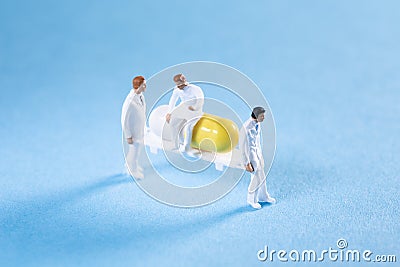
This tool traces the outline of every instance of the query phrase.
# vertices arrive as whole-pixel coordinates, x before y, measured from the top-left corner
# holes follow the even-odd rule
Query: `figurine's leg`
[[[258,191],[257,196],[257,198],[258,202],[262,202],[275,203],[276,201],[275,199],[270,196],[267,190],[266,179],[267,178],[264,171],[264,165],[263,161],[261,161],[260,172],[260,180],[261,184],[257,191]]]
[[[134,144],[133,142],[133,144],[129,144],[127,147],[128,150],[126,156],[126,163],[128,170],[129,173],[131,173],[134,168],[135,164],[134,153],[135,153]]]
[[[180,130],[182,123],[182,118],[172,117],[170,122],[171,124],[171,131],[173,143],[173,149],[178,149],[179,147],[180,139],[183,137],[179,136],[183,134],[183,131]]]
[[[248,189],[249,192],[254,192],[258,189],[260,184],[262,181],[260,178],[260,167],[258,162],[254,162],[252,161],[251,163],[254,169],[254,171],[255,172],[251,173],[251,180]]]
[[[264,177],[264,181],[262,182],[261,183],[260,187],[256,190],[257,192],[257,197],[256,195],[257,201],[258,202],[267,202],[267,200],[269,197],[268,192],[267,194],[267,189],[266,185],[265,176]]]
[[[184,143],[185,151],[189,151],[191,148],[192,133],[194,126],[195,125],[197,121],[192,120],[185,125],[185,130],[184,128],[186,135],[185,133]]]
[[[254,192],[248,191],[247,196],[247,202],[250,203],[256,203],[256,195],[255,193],[257,192],[253,191]]]
[[[178,145],[183,144],[184,144],[185,140],[186,128],[186,124],[185,126],[186,120],[184,119],[183,118],[181,122],[178,126],[179,136],[178,142],[179,141]]]
[[[260,172],[256,171],[255,172],[251,174],[251,180],[248,188],[247,201],[250,205],[252,205],[258,202],[257,195],[258,191],[259,179],[259,173]]]
[[[127,155],[127,160],[128,166],[130,170],[130,174],[134,176],[135,178],[142,179],[143,177],[142,169],[139,165],[139,161],[140,151],[142,146],[140,141],[134,141],[134,143],[130,145],[129,144],[129,149]]]
[[[144,149],[144,145],[142,141],[138,141],[137,144],[136,150],[138,150],[134,153],[136,153],[135,158],[136,166],[136,170],[137,168],[138,172],[143,173],[143,168],[141,166],[140,161],[140,157]]]

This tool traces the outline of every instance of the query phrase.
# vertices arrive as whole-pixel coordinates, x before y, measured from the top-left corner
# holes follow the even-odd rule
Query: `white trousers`
[[[171,127],[171,132],[174,144],[174,149],[178,149],[181,142],[185,147],[186,152],[190,149],[192,137],[192,132],[194,127],[200,118],[204,114],[200,111],[192,111],[188,109],[188,105],[184,103],[179,104],[174,110],[171,115],[171,119],[170,123]]]
[[[128,144],[127,152],[126,157],[126,162],[127,166],[129,169],[130,173],[141,172],[142,172],[142,167],[141,169],[139,158],[144,147],[143,145],[143,141],[142,140],[138,141],[134,140],[133,144]]]
[[[251,174],[251,180],[248,189],[247,200],[249,203],[253,203],[264,202],[269,198],[269,195],[267,191],[266,180],[266,176],[264,170],[264,165],[263,161],[259,162],[261,163],[256,170],[252,173]]]

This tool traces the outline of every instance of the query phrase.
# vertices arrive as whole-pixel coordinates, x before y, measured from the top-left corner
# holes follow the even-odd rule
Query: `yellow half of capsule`
[[[198,149],[206,151],[222,153],[226,153],[231,151],[238,143],[239,137],[239,133],[238,126],[231,120],[214,115],[204,113],[203,115],[196,124],[193,129],[192,136],[191,146]]]

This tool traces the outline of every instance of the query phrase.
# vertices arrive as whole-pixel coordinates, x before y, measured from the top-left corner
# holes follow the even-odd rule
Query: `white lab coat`
[[[146,117],[145,113],[146,111],[146,106],[145,99],[143,94],[136,94],[133,89],[132,89],[126,98],[123,104],[121,117],[121,121],[123,132],[126,139],[131,137],[135,140],[143,140],[144,136],[144,132]]]
[[[174,142],[174,147],[175,149],[179,148],[179,143],[183,142],[186,152],[190,149],[193,128],[197,122],[203,114],[204,95],[202,89],[198,86],[192,84],[188,84],[183,90],[178,89],[180,88],[175,87],[169,102],[169,113],[171,113],[171,121],[170,121],[172,137]],[[180,99],[181,103],[175,107],[176,103]],[[194,111],[188,109],[189,105],[193,107]]]
[[[141,151],[143,150],[144,135],[146,115],[145,114],[146,110],[146,106],[145,99],[143,94],[136,94],[134,90],[132,89],[126,98],[123,104],[121,118],[121,123],[125,141],[128,137],[133,139],[133,144],[128,145],[128,150],[126,154],[126,160],[127,166],[132,174],[142,170],[141,169],[139,159]]]
[[[195,110],[195,111],[199,111],[202,112],[202,110],[204,102],[204,95],[202,89],[198,86],[191,84],[189,84],[182,90],[176,87],[174,89],[171,97],[169,103],[169,112],[170,114],[175,107],[178,97],[181,101],[181,103],[185,102],[187,106],[193,106]]]
[[[251,163],[254,169],[254,170],[251,174],[251,180],[248,189],[247,201],[251,203],[256,203],[262,201],[266,201],[269,196],[266,186],[266,176],[264,170],[264,159],[262,154],[261,139],[261,124],[252,118],[249,118],[244,124],[241,130],[241,134],[240,147],[242,154],[244,165]]]

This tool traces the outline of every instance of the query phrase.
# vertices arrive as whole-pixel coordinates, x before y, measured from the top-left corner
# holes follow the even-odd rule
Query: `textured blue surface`
[[[335,247],[338,238],[345,238],[352,249],[369,249],[379,254],[399,254],[400,128],[400,25],[398,1],[254,1],[248,2],[218,1],[178,2],[88,1],[1,1],[0,9],[0,266],[246,266],[271,264],[258,262],[256,253],[266,245],[273,249],[324,249]],[[129,90],[131,77],[139,73],[148,77],[168,66],[194,60],[209,60],[231,65],[251,77],[263,91],[274,113],[277,130],[277,154],[268,179],[269,190],[279,202],[255,212],[246,206],[245,198],[249,175],[245,176],[236,188],[223,199],[211,205],[195,209],[182,209],[165,206],[148,197],[130,179],[119,174],[123,168],[120,122],[120,107]]]

